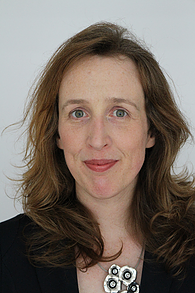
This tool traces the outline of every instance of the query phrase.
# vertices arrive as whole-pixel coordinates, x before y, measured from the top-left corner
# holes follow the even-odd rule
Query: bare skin
[[[130,236],[126,229],[124,229],[125,225],[122,224],[121,219],[121,211],[118,210],[118,218],[114,210],[112,209],[109,214],[108,209],[107,210],[108,214],[107,219],[104,217],[101,222],[103,226],[103,221],[105,221],[104,228],[101,230],[105,240],[105,250],[104,255],[109,256],[117,252],[121,247],[121,243],[123,243],[123,249],[122,253],[116,260],[111,262],[101,263],[101,264],[106,270],[114,263],[120,266],[128,265],[134,268],[137,263],[141,253],[142,247],[134,237]],[[82,272],[77,268],[77,274],[79,290],[80,293],[101,293],[105,292],[103,287],[103,283],[105,278],[107,274],[97,265],[95,265],[87,270],[87,272]],[[143,264],[143,255],[137,269],[137,281],[139,285],[141,281],[142,270]],[[82,259],[78,260],[78,264],[82,263]],[[113,218],[110,216],[114,214]],[[112,227],[112,229],[109,228]]]
[[[116,58],[109,57],[92,56],[83,59],[66,72],[61,84],[59,92],[59,121],[58,128],[59,134],[58,145],[64,152],[67,165],[75,180],[76,192],[79,201],[92,212],[99,225],[105,247],[104,256],[109,256],[117,253],[123,244],[122,254],[113,262],[100,263],[106,270],[114,263],[120,266],[128,265],[134,268],[139,258],[142,250],[142,236],[134,234],[130,217],[129,219],[131,204],[139,172],[144,162],[146,149],[154,146],[155,140],[148,132],[147,118],[145,111],[145,103],[143,90],[135,64],[129,59],[123,56]],[[107,273],[96,265],[83,272],[77,269],[78,284],[80,293],[104,293],[103,283]],[[137,269],[137,282],[140,284],[143,264],[143,258]],[[82,266],[82,259],[77,259],[77,267]]]
[[[123,247],[122,254],[115,260],[111,262],[102,262],[101,266],[107,270],[112,264],[116,264],[121,267],[125,265],[129,265],[131,267],[135,267],[140,258],[141,252],[142,256],[137,269],[137,278],[136,280],[139,285],[141,283],[141,279],[143,264],[143,260],[144,250],[142,254],[142,250],[142,235],[135,235],[131,228],[129,217],[129,208],[131,204],[131,197],[128,197],[128,200],[124,201],[122,196],[121,198],[112,198],[106,201],[97,199],[93,199],[93,203],[88,201],[88,207],[93,213],[99,225],[104,241],[105,248],[104,252],[104,256],[110,256],[116,254],[121,248],[121,244]],[[107,273],[102,270],[97,264],[86,271],[88,272],[83,272],[77,268],[77,274],[79,290],[80,293],[101,293],[105,292],[103,286],[104,281]],[[77,261],[78,266],[82,266],[82,258]]]

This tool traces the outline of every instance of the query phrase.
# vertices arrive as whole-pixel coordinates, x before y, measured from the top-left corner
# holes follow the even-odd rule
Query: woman
[[[23,122],[30,118],[25,158],[27,170],[23,176],[20,190],[23,201],[24,214],[1,224],[1,292],[85,292],[89,293],[96,292],[195,292],[195,231],[194,180],[190,180],[187,175],[173,175],[172,169],[175,158],[180,148],[191,134],[173,99],[169,86],[158,64],[151,53],[123,28],[109,23],[100,23],[91,26],[71,38],[60,47],[48,63],[35,88]]]

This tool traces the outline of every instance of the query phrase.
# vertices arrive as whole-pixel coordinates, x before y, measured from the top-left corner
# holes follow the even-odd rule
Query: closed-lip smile
[[[113,167],[118,161],[119,160],[107,159],[93,159],[91,160],[85,160],[84,162],[87,167],[91,170],[97,172],[104,172]]]

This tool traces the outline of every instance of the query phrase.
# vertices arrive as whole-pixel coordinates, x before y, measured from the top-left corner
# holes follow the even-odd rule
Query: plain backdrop
[[[172,79],[175,85],[175,97],[179,106],[190,122],[192,133],[195,134],[194,128],[195,124],[195,18],[195,0],[95,0],[16,0],[0,0],[0,110],[0,133],[7,126],[21,119],[26,98],[30,87],[34,80],[49,58],[62,42],[74,34],[95,22],[104,21],[111,21],[129,28],[132,32],[145,41],[166,73],[173,88]],[[0,221],[7,219],[22,211],[21,204],[17,203],[15,209],[13,198],[17,188],[7,177],[18,179],[22,170],[13,166],[22,164],[22,152],[24,144],[24,140],[17,140],[22,130],[16,131],[9,129],[0,135]],[[177,161],[177,171],[187,162],[188,167],[192,170],[192,166],[195,162],[195,147],[189,143],[180,154]]]

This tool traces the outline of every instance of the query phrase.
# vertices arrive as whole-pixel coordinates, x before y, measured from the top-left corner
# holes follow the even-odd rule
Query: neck
[[[103,199],[93,197],[77,193],[78,198],[81,202],[84,205],[90,210],[97,221],[99,225],[102,236],[104,241],[105,249],[105,254],[108,250],[110,255],[115,253],[119,251],[122,246],[127,242],[141,243],[135,235],[131,219],[130,218],[130,213],[132,197],[127,194],[123,194],[119,196]]]

